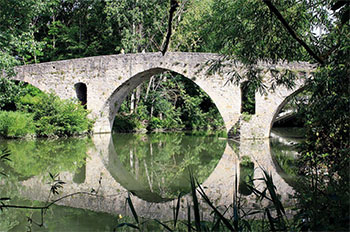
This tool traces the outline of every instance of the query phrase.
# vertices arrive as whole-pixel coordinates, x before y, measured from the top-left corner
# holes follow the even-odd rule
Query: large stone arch
[[[132,54],[121,56],[122,61],[118,60],[124,64],[117,64],[124,69],[116,68],[111,64],[117,61],[113,59],[108,66],[112,67],[104,73],[104,80],[112,80],[108,91],[105,86],[102,86],[106,89],[100,97],[100,101],[96,105],[103,105],[94,115],[96,119],[94,132],[110,132],[112,127],[114,116],[122,101],[128,93],[142,82],[154,75],[166,71],[171,71],[179,74],[191,80],[208,94],[218,109],[224,121],[227,128],[229,128],[238,120],[239,114],[239,109],[240,101],[239,94],[240,88],[234,85],[226,84],[227,80],[224,76],[218,74],[207,76],[208,61],[218,56],[211,54],[183,53],[169,53],[163,56],[159,53],[153,53],[149,54]]]
[[[211,88],[212,87],[207,85],[203,82],[197,81],[196,76],[189,77],[186,71],[179,73],[176,71],[159,67],[155,67],[147,70],[142,71],[138,73],[131,77],[119,86],[111,95],[107,100],[104,106],[105,108],[101,111],[108,112],[108,119],[110,128],[112,128],[114,119],[122,103],[130,92],[142,83],[149,80],[152,76],[163,73],[168,71],[171,72],[176,73],[190,80],[195,85],[205,92],[206,92],[213,102],[218,109],[218,110],[221,115],[225,113],[225,109],[222,108],[222,105],[217,106],[216,102],[217,104],[221,100]]]

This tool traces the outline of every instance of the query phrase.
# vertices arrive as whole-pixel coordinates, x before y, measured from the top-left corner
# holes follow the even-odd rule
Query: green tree
[[[109,22],[113,22],[118,24],[122,38],[120,44],[115,48],[117,52],[123,51],[127,53],[133,52],[150,51],[160,51],[162,43],[166,30],[166,13],[169,2],[165,0],[158,1],[154,0],[140,1],[142,0],[123,0],[119,1],[106,1],[106,5],[105,12],[107,13]]]
[[[38,20],[45,8],[44,1],[25,0],[21,1],[13,0],[15,1],[1,1],[0,4],[0,37],[1,57],[4,59],[0,59],[0,68],[2,69],[17,64],[21,62],[25,63],[33,61],[33,62],[37,62],[39,57],[43,55],[42,49],[45,45],[44,42],[36,40],[35,35],[38,31]]]
[[[17,84],[13,81],[9,80],[6,78],[1,78],[0,76],[0,110],[16,110],[16,104],[19,100],[20,98],[26,94],[26,90],[23,88],[24,84]]]

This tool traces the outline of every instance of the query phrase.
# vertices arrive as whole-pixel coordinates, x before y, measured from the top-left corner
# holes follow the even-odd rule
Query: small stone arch
[[[28,84],[34,86],[34,87],[39,89],[40,91],[48,93],[47,92],[47,91],[45,87],[46,86],[43,86],[33,81],[25,79],[19,78],[16,77],[18,76],[12,76],[14,77],[10,77],[7,79],[14,81],[16,84],[21,83]]]
[[[80,104],[83,105],[86,110],[87,106],[87,85],[85,83],[79,82],[74,85],[74,86],[78,100],[82,103]]]
[[[299,79],[295,84],[294,88],[288,88],[284,86],[280,86],[279,88],[267,91],[265,94],[257,92],[256,95],[256,114],[248,117],[241,114],[238,127],[240,128],[240,138],[243,139],[266,138],[269,138],[271,130],[274,120],[282,108],[292,97],[296,95],[302,91],[306,88],[305,80]]]

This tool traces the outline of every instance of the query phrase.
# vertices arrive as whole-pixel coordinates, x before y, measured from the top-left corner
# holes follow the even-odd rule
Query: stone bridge
[[[247,117],[241,113],[242,97],[241,87],[228,81],[228,74],[218,73],[208,75],[209,62],[220,58],[219,54],[197,53],[187,53],[169,52],[163,56],[159,53],[124,54],[92,57],[51,62],[21,66],[16,68],[17,75],[11,78],[17,80],[27,82],[46,92],[52,91],[62,98],[78,98],[86,103],[91,115],[96,121],[93,129],[95,133],[101,133],[110,132],[117,112],[123,101],[130,92],[143,82],[149,80],[153,75],[168,71],[173,71],[190,79],[209,95],[221,114],[228,132],[235,125],[240,127],[241,138],[265,138],[269,137],[271,127],[274,119],[287,100],[302,88],[306,78],[313,69],[308,63],[257,64],[262,71],[264,85],[268,87],[272,86],[272,75],[270,70],[289,70],[296,74],[299,78],[292,89],[281,86],[277,87],[274,91],[270,90],[265,93],[255,92],[255,114]],[[244,77],[247,70],[238,62],[228,62],[234,70]]]

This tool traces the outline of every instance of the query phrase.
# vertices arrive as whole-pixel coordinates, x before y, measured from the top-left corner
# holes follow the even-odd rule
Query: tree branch
[[[303,40],[299,38],[295,32],[289,25],[278,10],[272,3],[271,0],[262,0],[269,8],[270,10],[277,18],[283,25],[290,35],[302,46],[306,49],[306,50],[318,63],[323,64],[324,64],[324,60],[315,53]]]
[[[69,194],[57,199],[52,201],[48,204],[44,206],[29,206],[15,205],[11,205],[1,204],[0,206],[0,210],[2,210],[4,208],[10,208],[27,209],[41,209],[39,210],[47,209],[57,202],[62,200],[63,199],[74,196],[75,195],[87,195],[99,197],[100,196],[92,193],[86,192],[74,192],[76,193]]]
[[[178,0],[170,0],[169,21],[168,19],[168,29],[167,34],[165,39],[164,44],[162,51],[161,51],[163,56],[164,56],[167,50],[169,45],[170,39],[172,32],[172,23],[174,15],[174,14],[176,10],[179,5],[177,1]]]

